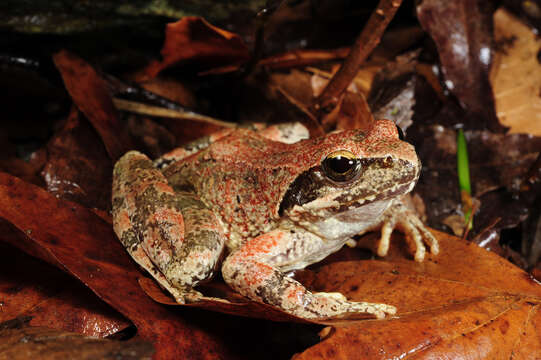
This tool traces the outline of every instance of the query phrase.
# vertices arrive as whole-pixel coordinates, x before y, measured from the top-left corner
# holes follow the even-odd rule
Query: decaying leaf
[[[491,74],[491,80],[496,100],[496,109],[499,120],[506,126],[510,126],[510,132],[527,133],[532,135],[541,136],[541,99],[540,95],[541,81],[541,65],[539,61],[539,51],[541,47],[541,41],[535,33],[530,28],[504,9],[499,9],[494,15],[494,37],[498,45],[493,68]]]
[[[489,80],[489,70],[492,59],[492,15],[491,2],[484,0],[474,1],[462,0],[458,1],[432,0],[423,0],[417,8],[417,12],[420,23],[436,43],[446,86],[457,98],[470,117],[460,121],[468,128],[484,129],[488,128],[494,131],[503,131],[502,127],[498,122],[494,108],[494,100],[491,86]]]
[[[8,236],[18,236],[3,225],[0,246],[0,298],[2,305],[2,310],[0,314],[0,322],[21,317],[30,317],[29,326],[41,326],[65,331],[76,332],[86,336],[101,337],[106,337],[124,329],[131,323],[117,313],[96,297],[92,293],[88,288],[68,275],[36,259],[31,258],[18,250],[4,243]]]
[[[294,359],[398,359],[402,358],[415,359],[467,358],[474,359],[535,358],[541,356],[541,285],[526,273],[498,256],[475,245],[441,233],[437,233],[443,255],[430,256],[423,264],[408,260],[397,238],[393,240],[393,253],[384,261],[375,260],[338,262],[325,265],[314,270],[311,286],[318,291],[340,291],[350,298],[357,300],[383,302],[395,305],[398,309],[397,318],[380,321],[369,320],[343,323],[328,333],[321,343],[299,355]]]
[[[99,136],[87,121],[77,110],[73,108],[63,127],[49,142],[47,147],[48,159],[41,173],[49,192],[61,198],[77,202],[91,208],[109,209],[111,193],[110,186],[112,175],[112,163]]]
[[[248,49],[240,37],[235,34],[219,28],[212,25],[203,19],[198,17],[185,17],[177,22],[168,24],[166,31],[166,39],[161,51],[162,57],[162,61],[154,61],[147,67],[146,71],[149,76],[153,77],[165,69],[174,65],[185,64],[189,62],[193,64],[196,62],[199,69],[212,67],[218,65],[222,66],[228,63],[233,63],[246,61],[249,56]]]
[[[90,65],[80,58],[66,51],[60,51],[53,56],[54,61],[62,76],[65,85],[69,93],[75,104],[91,123],[101,137],[111,159],[114,161],[131,148],[131,140],[122,132],[117,113],[105,81],[98,76],[96,72]]]
[[[29,318],[22,318],[0,323],[0,360],[22,360],[35,358],[47,360],[74,359],[109,359],[113,360],[120,359],[132,360],[141,359],[151,359],[153,352],[152,346],[148,342],[135,341],[125,342],[108,340],[82,336],[75,333],[61,331],[44,327],[30,327],[24,322]]]
[[[48,255],[45,260],[51,261],[84,283],[99,297],[133,322],[136,326],[141,337],[153,343],[156,349],[156,356],[163,359],[186,358],[195,351],[203,357],[218,353],[228,356],[228,350],[221,341],[205,331],[192,326],[177,313],[172,312],[151,300],[141,289],[137,281],[140,274],[120,243],[115,237],[111,226],[93,213],[80,205],[58,199],[41,189],[6,174],[0,174],[0,200],[3,205],[0,209],[0,216],[24,233]],[[26,251],[25,245],[18,242],[14,246],[23,245],[21,250]]]

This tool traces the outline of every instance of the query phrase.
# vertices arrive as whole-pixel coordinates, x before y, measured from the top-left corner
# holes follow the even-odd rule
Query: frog
[[[268,305],[299,318],[310,320],[339,319],[362,314],[380,319],[395,315],[397,310],[394,305],[348,300],[342,293],[312,292],[288,274],[318,262],[352,242],[355,236],[377,230],[381,233],[377,246],[377,255],[382,257],[388,254],[392,232],[396,229],[406,234],[405,238],[415,261],[422,262],[427,251],[438,255],[440,244],[415,213],[403,204],[402,198],[412,190],[420,176],[421,164],[413,146],[402,139],[396,125],[391,120],[377,120],[370,129],[337,131],[320,137],[308,138],[306,129],[301,125],[277,125],[258,130],[242,128],[227,129],[174,150],[154,161],[138,151],[129,151],[116,162],[113,172],[112,210],[114,231],[133,259],[147,271],[181,304],[197,302],[206,297],[195,288],[220,271],[223,279],[232,289],[251,300]]]

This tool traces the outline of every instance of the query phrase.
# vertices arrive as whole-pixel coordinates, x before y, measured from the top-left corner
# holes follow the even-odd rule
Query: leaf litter
[[[1,217],[19,230],[4,233],[2,240],[67,272],[95,293],[71,298],[51,279],[52,293],[45,294],[31,282],[14,292],[10,276],[4,278],[11,311],[8,316],[34,316],[29,324],[89,334],[85,324],[100,323],[95,334],[105,337],[135,324],[137,337],[154,344],[154,358],[249,358],[261,353],[252,346],[243,347],[236,343],[250,338],[252,343],[283,344],[298,353],[295,358],[360,358],[364,359],[468,357],[473,359],[539,356],[539,285],[532,276],[496,255],[473,244],[437,232],[444,253],[419,265],[410,259],[399,236],[393,238],[392,254],[384,259],[370,259],[359,249],[345,249],[329,259],[295,275],[314,291],[339,291],[352,299],[389,303],[399,307],[398,317],[382,321],[366,320],[335,321],[320,332],[322,341],[316,345],[312,335],[322,327],[307,324],[287,325],[299,320],[240,297],[218,279],[202,287],[206,295],[222,298],[188,306],[170,306],[171,300],[136,268],[112,233],[108,215],[100,210],[108,210],[110,169],[115,159],[134,145],[156,155],[217,128],[205,125],[190,135],[190,121],[128,115],[115,109],[111,83],[81,58],[63,50],[53,57],[74,104],[45,150],[36,148],[32,167],[17,161],[0,162],[3,169],[41,186],[44,180],[48,191],[4,173],[0,177]],[[526,182],[526,173],[534,173],[539,144],[533,121],[522,121],[535,113],[536,93],[514,85],[512,79],[536,72],[536,41],[523,24],[500,8],[495,14],[481,1],[478,7],[468,7],[465,2],[423,1],[417,10],[421,25],[435,42],[435,48],[421,42],[419,24],[409,30],[414,44],[423,48],[406,66],[392,51],[377,49],[357,73],[348,74],[348,87],[329,114],[313,113],[314,102],[338,67],[327,62],[347,57],[348,49],[297,49],[262,57],[258,65],[260,70],[242,81],[225,73],[238,71],[251,55],[241,37],[198,18],[185,18],[169,26],[161,59],[153,62],[137,76],[125,76],[141,86],[150,81],[162,82],[164,74],[195,72],[205,75],[194,80],[192,76],[165,96],[181,103],[185,98],[196,112],[227,120],[249,118],[300,120],[315,132],[322,131],[317,122],[328,128],[369,127],[376,109],[368,94],[374,81],[390,100],[379,114],[396,115],[409,126],[407,139],[414,142],[425,166],[416,192],[430,224],[447,231],[444,219],[461,211],[457,193],[453,126],[464,125],[469,149],[474,195],[481,203],[472,234],[476,244],[488,243],[478,236],[492,236],[490,248],[521,265],[532,268],[541,260],[534,255],[536,237],[523,247],[506,240],[508,230],[536,222],[535,200],[539,195],[538,181]],[[241,110],[231,101],[246,84],[261,100],[241,102]],[[263,320],[242,320],[198,310],[194,306],[225,313],[287,322],[281,325]],[[286,328],[296,343],[269,335]],[[487,51],[495,55],[491,74],[481,55]],[[76,306],[84,314],[67,321],[66,315]],[[455,24],[444,21],[449,11],[457,14]],[[25,260],[30,270],[49,266]],[[374,243],[374,235],[361,239],[369,249]],[[208,82],[223,93],[193,84]],[[524,134],[502,134],[506,127]],[[41,308],[58,309],[44,317]],[[250,328],[255,326],[263,329],[259,337]],[[519,33],[524,43],[511,40]],[[535,87],[535,76],[527,83]],[[145,349],[138,358],[149,356]],[[167,80],[175,83],[178,75]],[[445,42],[451,35],[455,42]],[[280,355],[293,353],[286,349]]]

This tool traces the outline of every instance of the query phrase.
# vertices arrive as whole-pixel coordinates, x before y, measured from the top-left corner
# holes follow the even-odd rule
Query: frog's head
[[[373,128],[368,132],[356,130],[333,133],[323,138],[304,141],[300,149],[306,162],[303,170],[289,186],[282,199],[279,212],[281,216],[285,217],[327,238],[349,237],[374,225],[390,204],[393,199],[412,190],[420,174],[421,165],[413,146],[401,140],[396,126],[392,121],[381,120],[376,122]]]

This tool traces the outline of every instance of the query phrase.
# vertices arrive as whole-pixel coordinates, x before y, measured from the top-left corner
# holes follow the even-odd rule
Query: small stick
[[[340,68],[314,102],[311,110],[319,119],[323,115],[322,112],[327,113],[331,112],[337,105],[342,94],[353,80],[357,73],[361,64],[365,61],[368,56],[379,43],[382,35],[387,26],[394,16],[403,0],[380,0],[379,4],[370,17],[365,26],[353,45],[347,57]]]
[[[126,111],[143,115],[180,119],[192,120],[211,124],[228,128],[233,128],[237,127],[237,124],[224,121],[190,111],[186,111],[174,109],[170,109],[151,105],[117,98],[113,98],[114,105],[119,110]]]

